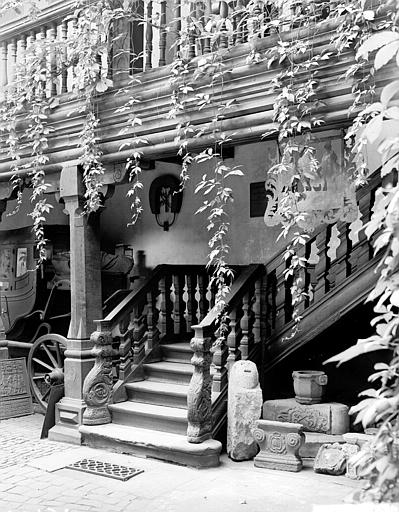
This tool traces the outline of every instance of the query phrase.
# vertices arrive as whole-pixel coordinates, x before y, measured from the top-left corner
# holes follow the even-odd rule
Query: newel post
[[[190,344],[194,354],[191,361],[194,367],[193,375],[190,382],[188,393],[188,419],[187,440],[191,443],[200,443],[212,437],[212,422],[211,397],[212,379],[210,373],[210,366],[212,358],[211,350],[212,340],[211,336],[206,334],[204,327],[198,326],[193,326],[195,334]]]
[[[95,358],[95,363],[85,379],[83,386],[83,397],[87,406],[83,415],[83,424],[88,425],[99,425],[111,422],[111,416],[108,407],[112,397],[113,380],[112,373],[112,357],[113,353],[111,332],[106,327],[102,326],[97,331],[93,332],[90,338],[93,344],[92,354]]]

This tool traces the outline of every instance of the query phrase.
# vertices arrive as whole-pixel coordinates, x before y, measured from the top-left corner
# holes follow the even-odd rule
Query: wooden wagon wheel
[[[64,383],[64,353],[66,346],[66,339],[58,334],[48,333],[37,339],[33,344],[29,352],[28,359],[28,370],[32,392],[43,412],[46,411],[52,385]]]

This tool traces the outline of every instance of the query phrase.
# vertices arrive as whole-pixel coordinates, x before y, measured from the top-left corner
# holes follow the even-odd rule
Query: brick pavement
[[[341,503],[359,484],[344,477],[332,477],[314,474],[310,467],[297,474],[253,468],[253,462],[233,463],[224,456],[220,467],[203,470],[197,470],[169,464],[149,459],[144,459],[39,439],[43,417],[37,414],[29,417],[0,421],[0,512],[159,512],[189,512],[192,508],[196,512],[220,512],[226,510],[230,512],[278,512],[282,511],[311,512],[313,505]],[[125,482],[66,469],[66,465],[86,457],[145,469],[143,473]]]

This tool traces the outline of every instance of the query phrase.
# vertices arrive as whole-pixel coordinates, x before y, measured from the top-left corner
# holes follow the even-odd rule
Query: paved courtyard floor
[[[123,455],[39,439],[43,416],[36,414],[31,416],[0,421],[0,512],[17,511],[36,512],[74,512],[87,511],[116,512],[282,512],[311,512],[315,505],[337,505],[343,503],[360,484],[345,477],[335,477],[315,474],[311,468],[306,468],[298,473],[293,473],[254,468],[253,462],[233,463],[224,454],[221,467],[199,470],[168,464],[154,460]],[[138,468],[145,471],[125,482],[101,476],[84,473],[65,468],[64,466],[85,458]]]

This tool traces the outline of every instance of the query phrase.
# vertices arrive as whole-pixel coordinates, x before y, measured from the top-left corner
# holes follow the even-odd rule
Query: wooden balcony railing
[[[273,30],[267,29],[267,23],[277,17],[278,12],[273,2],[253,2],[251,8],[244,8],[245,0],[234,0],[234,2],[216,1],[181,2],[181,0],[154,2],[150,0],[145,0],[138,3],[136,20],[129,22],[121,20],[116,22],[113,30],[114,44],[108,55],[102,55],[98,57],[103,75],[114,80],[114,85],[127,80],[133,73],[163,66],[171,63],[179,49],[182,56],[190,59],[245,43],[256,37],[267,37]],[[36,41],[46,41],[50,43],[48,53],[44,58],[46,65],[47,96],[51,97],[72,91],[75,79],[75,69],[73,63],[68,63],[69,53],[67,41],[76,30],[76,19],[65,17],[64,11],[59,19],[52,13],[48,20],[44,19],[25,32],[19,29],[18,33],[10,33],[10,29],[0,36],[0,98],[16,81],[19,74],[24,74],[24,64],[30,46]],[[286,2],[281,9],[287,13],[287,26],[280,29],[288,30],[298,16],[300,8],[310,10],[314,16],[315,8],[319,13],[315,19],[321,19],[327,14],[323,2]]]

